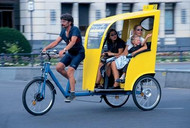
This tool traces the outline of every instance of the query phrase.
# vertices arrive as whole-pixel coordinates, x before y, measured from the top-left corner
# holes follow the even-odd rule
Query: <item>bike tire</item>
[[[130,95],[107,95],[103,96],[103,98],[107,105],[108,105],[113,108],[118,108],[123,106],[128,100]]]
[[[47,81],[46,82],[45,91],[45,95],[44,97],[40,96],[42,87],[44,80],[44,79],[39,78],[41,79],[35,79],[29,82],[26,86],[23,91],[22,98],[23,105],[26,110],[31,114],[37,116],[42,115],[48,112],[52,107],[54,103],[55,99],[55,91],[51,83]]]
[[[161,89],[160,85],[156,79],[153,76],[149,75],[145,75],[136,80],[135,85],[134,85],[132,94],[134,102],[138,108],[144,111],[147,111],[152,110],[159,104],[161,97]]]

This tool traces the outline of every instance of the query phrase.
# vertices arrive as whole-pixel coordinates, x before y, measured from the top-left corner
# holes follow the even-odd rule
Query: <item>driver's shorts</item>
[[[85,56],[84,52],[80,52],[76,55],[71,55],[71,54],[67,52],[64,56],[60,61],[62,63],[67,67],[68,66],[72,67],[76,70],[80,63],[85,57]]]

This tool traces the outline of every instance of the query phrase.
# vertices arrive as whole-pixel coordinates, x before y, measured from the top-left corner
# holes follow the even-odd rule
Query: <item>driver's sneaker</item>
[[[70,96],[65,99],[66,104],[67,103],[71,103],[70,102],[75,99],[75,97],[76,97],[74,92],[71,92]]]

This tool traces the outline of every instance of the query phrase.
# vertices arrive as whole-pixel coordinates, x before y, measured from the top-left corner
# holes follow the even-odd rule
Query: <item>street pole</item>
[[[31,14],[33,14],[31,10],[30,12],[30,21],[31,25],[30,23],[31,33],[31,43],[33,49],[33,19],[32,21],[33,15]]]
[[[33,52],[33,17],[34,5],[34,1],[33,0],[29,0],[28,3],[28,10],[30,13],[30,23],[31,35],[30,33],[31,38],[31,42],[32,50]]]
[[[34,5],[34,1],[33,0],[29,0],[28,3],[28,10],[30,13],[30,22],[31,36],[31,41],[32,53],[33,51],[33,17]],[[30,55],[32,55],[31,57],[31,59],[32,57],[31,62],[33,68],[34,61],[33,54]]]

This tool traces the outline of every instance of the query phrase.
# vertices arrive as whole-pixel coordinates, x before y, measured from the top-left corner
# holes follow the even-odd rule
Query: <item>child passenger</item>
[[[133,35],[131,38],[131,42],[133,46],[129,51],[128,48],[128,44],[126,47],[124,51],[121,56],[117,58],[114,62],[111,63],[111,67],[115,81],[113,86],[112,89],[118,89],[120,88],[119,83],[124,83],[125,81],[125,77],[126,71],[128,64],[129,60],[127,59],[126,58],[127,55],[131,54],[131,56],[133,56],[139,52],[143,51],[143,50],[147,49],[147,47],[146,43],[148,39],[148,38],[152,36],[152,34],[148,34],[143,42],[141,44],[140,37],[136,35]],[[119,77],[119,71],[117,70],[122,70],[122,75],[120,79]]]

